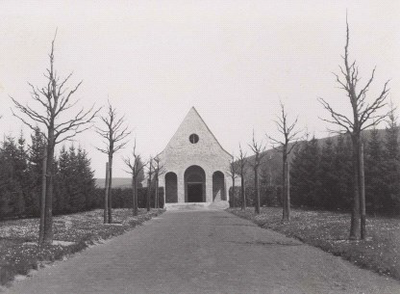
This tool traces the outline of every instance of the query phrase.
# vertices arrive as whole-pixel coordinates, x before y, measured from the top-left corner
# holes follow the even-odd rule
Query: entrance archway
[[[205,196],[205,172],[200,166],[194,165],[186,169],[184,176],[185,194],[185,202],[205,202],[206,197]]]
[[[226,200],[225,185],[225,181],[223,172],[217,171],[213,173],[213,201],[217,201]]]
[[[165,176],[165,181],[166,199],[166,203],[176,203],[178,202],[177,189],[177,175],[173,172],[168,172]]]

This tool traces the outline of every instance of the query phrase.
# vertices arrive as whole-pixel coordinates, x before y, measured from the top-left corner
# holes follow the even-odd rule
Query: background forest
[[[314,138],[300,142],[296,147],[290,158],[291,203],[293,207],[304,207],[327,210],[337,210],[350,211],[353,191],[351,157],[351,139],[347,134],[333,137],[321,139]],[[42,182],[42,170],[44,146],[44,139],[38,130],[31,135],[28,143],[22,134],[17,138],[5,136],[0,148],[0,218],[27,217],[38,217]],[[398,127],[393,121],[385,130],[375,129],[364,132],[366,192],[367,213],[371,215],[380,214],[400,215],[400,151],[398,139]],[[55,165],[56,174],[55,179],[53,211],[56,214],[65,214],[89,210],[103,207],[104,189],[97,187],[89,156],[85,150],[72,144],[68,146],[64,145],[56,156]],[[267,151],[261,162],[260,175],[261,206],[282,206],[282,164],[281,153],[274,149]],[[113,208],[132,208],[132,190],[128,188],[131,179],[127,178],[125,187],[113,187]],[[254,206],[254,178],[251,164],[254,159],[251,155],[247,160],[245,175],[247,206]],[[147,189],[139,188],[139,206],[144,208]],[[240,189],[236,186],[234,206],[241,206]],[[163,195],[163,190],[159,189],[159,195]],[[151,198],[154,207],[154,194]]]
[[[0,147],[0,219],[35,217],[40,217],[40,198],[42,192],[43,162],[45,147],[45,139],[38,129],[30,137],[28,143],[21,132],[20,137],[5,136]],[[84,149],[72,144],[68,146],[63,145],[57,155],[54,162],[55,167],[53,213],[56,215],[72,213],[90,210],[97,208],[104,208],[104,188],[96,188],[96,181],[91,165],[91,160]],[[112,192],[114,208],[132,208],[132,193],[131,189],[114,188]],[[139,207],[145,207],[147,189],[139,187],[138,194]],[[154,207],[154,191],[153,189],[151,201]],[[139,182],[144,178],[143,171],[139,176]],[[160,196],[164,192],[160,189]]]
[[[291,165],[290,164],[291,203],[292,207],[304,207],[328,210],[339,210],[350,211],[352,207],[353,184],[352,179],[352,160],[351,137],[347,135],[340,135],[322,139],[313,138],[298,143],[290,157]],[[386,129],[374,129],[362,132],[365,151],[365,176],[367,212],[372,215],[381,214],[400,215],[400,162],[398,128],[395,121],[391,121]],[[281,153],[276,150],[272,149],[267,151],[261,162],[260,172],[261,206],[281,206],[282,180],[282,164]],[[245,175],[245,182],[247,201],[247,206],[254,206],[254,174],[252,167],[254,156],[248,157]],[[235,188],[235,206],[241,206],[240,188]]]

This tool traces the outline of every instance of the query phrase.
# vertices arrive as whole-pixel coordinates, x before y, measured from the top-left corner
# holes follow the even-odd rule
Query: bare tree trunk
[[[232,199],[231,204],[232,202],[232,207],[236,207],[235,191],[235,178],[233,175],[232,180]]]
[[[291,214],[290,203],[291,203],[290,200],[290,166],[288,162],[286,160],[286,207],[287,221],[290,221],[290,212]]]
[[[159,207],[159,195],[158,191],[159,193],[158,188],[159,188],[158,175],[155,178],[155,208],[158,209]]]
[[[285,156],[284,157],[283,163],[282,180],[283,185],[282,187],[282,191],[283,209],[283,214],[282,221],[289,221],[289,215],[287,207],[288,207],[287,190],[287,181],[286,177],[287,173],[287,164]]]
[[[128,158],[124,158],[123,160],[125,164],[129,167],[130,171],[129,173],[132,175],[132,212],[133,216],[137,216],[138,214],[138,191],[137,184],[139,175],[144,166],[141,162],[140,155],[136,154],[136,138],[135,141],[132,154],[133,156],[133,162],[132,160]]]
[[[245,187],[244,174],[242,170],[241,172],[241,190],[242,206],[242,210],[245,210],[246,208],[246,202]]]
[[[353,206],[351,220],[350,235],[350,239],[358,239],[359,235],[360,221],[360,199],[359,186],[360,188],[359,181],[360,177],[359,176],[359,164],[360,166],[359,157],[359,138],[356,134],[352,136],[353,142],[353,173],[354,185]]]
[[[112,155],[110,156],[109,157],[109,175],[108,182],[109,180],[108,191],[108,223],[112,223],[112,169],[113,159]]]
[[[136,177],[133,177],[132,180],[132,192],[133,210],[133,216],[137,216],[138,214],[138,210],[137,193],[137,181]]]
[[[360,151],[361,149],[360,156],[360,205],[361,223],[361,227],[360,236],[363,241],[366,237],[366,215],[365,186],[365,182],[364,161],[364,147],[362,143],[361,142]]]
[[[46,189],[45,210],[44,229],[43,242],[46,244],[51,244],[53,239],[52,218],[52,209],[53,187],[53,172],[54,150],[54,127],[53,123],[50,127],[48,134],[47,158],[46,175]]]
[[[108,189],[109,183],[109,164],[107,161],[106,165],[106,169],[105,186],[105,190],[104,207],[104,223],[108,223],[108,199],[109,187]]]
[[[289,166],[287,157],[288,151],[287,153],[287,148],[285,145],[283,148],[283,171],[282,176],[283,176],[282,180],[283,184],[282,190],[283,202],[283,214],[282,221],[290,221],[290,189],[289,170]]]
[[[147,199],[146,207],[148,212],[150,211],[151,206],[150,199],[151,201],[152,183],[152,161],[150,158],[149,167],[149,176],[148,180]]]
[[[45,147],[43,160],[42,181],[42,189],[40,205],[40,216],[39,237],[39,243],[41,246],[44,242],[44,233],[45,215],[45,211],[46,191],[46,177],[47,157],[47,147]]]
[[[151,198],[151,179],[149,179],[148,182],[147,196],[146,207],[148,212],[149,212],[151,207],[149,206],[151,206],[150,202]]]
[[[255,171],[255,192],[256,200],[255,207],[255,211],[258,215],[260,212],[260,195],[259,186],[258,171],[258,167],[255,167],[254,171]]]

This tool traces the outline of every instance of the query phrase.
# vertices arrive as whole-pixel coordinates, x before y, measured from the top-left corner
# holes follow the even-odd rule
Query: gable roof
[[[169,141],[164,149],[160,154],[164,152],[164,151],[170,144],[173,139],[177,133],[181,128],[181,127],[187,123],[187,121],[198,118],[203,125],[204,125],[208,132],[209,132],[221,149],[223,151],[231,157],[233,157],[230,153],[225,150],[219,142],[213,133],[203,119],[195,108],[193,105],[177,129],[174,134]]]

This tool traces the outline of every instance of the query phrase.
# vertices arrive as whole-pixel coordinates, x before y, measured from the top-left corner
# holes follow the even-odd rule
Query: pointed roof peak
[[[198,113],[197,109],[193,106],[192,106],[189,111],[189,112],[192,111],[196,111],[194,112]]]
[[[171,138],[167,145],[164,149],[160,154],[164,152],[167,147],[169,146],[176,136],[179,131],[186,125],[187,125],[189,121],[196,121],[200,122],[200,124],[204,126],[204,127],[214,140],[225,153],[232,157],[232,155],[223,148],[215,136],[197,110],[193,105],[189,110],[181,123],[175,133]]]
[[[204,124],[206,123],[204,121],[197,110],[194,106],[192,106],[187,113],[184,119],[181,124],[189,117],[194,115],[199,117]]]

